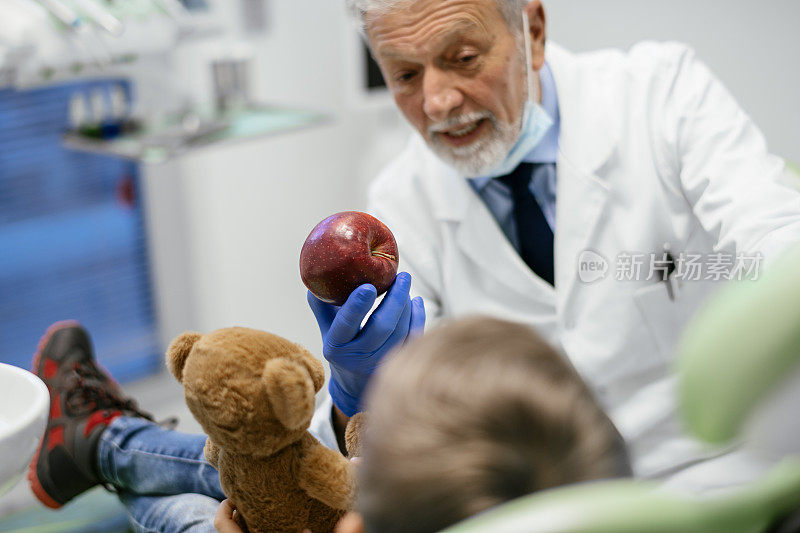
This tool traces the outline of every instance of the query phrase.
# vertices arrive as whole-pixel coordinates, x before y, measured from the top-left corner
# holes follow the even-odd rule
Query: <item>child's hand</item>
[[[363,532],[364,530],[363,521],[360,515],[356,512],[350,511],[338,522],[334,530],[334,533],[350,533]]]
[[[219,506],[214,519],[214,525],[219,533],[243,533],[242,529],[237,525],[233,518],[233,516],[235,509],[226,498]]]

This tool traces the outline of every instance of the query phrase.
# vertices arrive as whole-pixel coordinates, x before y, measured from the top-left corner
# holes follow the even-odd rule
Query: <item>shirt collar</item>
[[[560,129],[560,117],[558,97],[554,77],[546,61],[540,71],[540,79],[542,91],[542,99],[541,106],[553,121],[552,125],[545,134],[541,141],[523,158],[523,162],[538,163],[556,163],[558,151],[558,140]],[[480,177],[470,179],[474,188],[479,192],[494,178],[488,177]]]

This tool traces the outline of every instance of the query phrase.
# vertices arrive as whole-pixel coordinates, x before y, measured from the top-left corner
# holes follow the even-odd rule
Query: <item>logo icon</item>
[[[580,280],[585,283],[592,283],[606,277],[609,269],[609,263],[602,255],[592,250],[583,250],[578,258],[578,275]]]

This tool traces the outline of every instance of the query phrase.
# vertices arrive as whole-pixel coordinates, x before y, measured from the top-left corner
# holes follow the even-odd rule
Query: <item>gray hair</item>
[[[347,7],[357,28],[362,35],[366,35],[365,25],[365,21],[367,14],[380,14],[395,11],[410,4],[415,0],[346,0]],[[522,20],[521,13],[530,0],[493,0],[496,4],[511,31],[515,36],[521,33]]]

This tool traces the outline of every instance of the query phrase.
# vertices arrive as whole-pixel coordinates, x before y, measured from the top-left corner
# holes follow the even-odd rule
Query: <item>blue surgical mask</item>
[[[494,167],[484,174],[484,176],[493,178],[508,175],[523,161],[524,157],[540,143],[548,130],[553,124],[552,120],[543,108],[537,103],[529,99],[525,105],[520,136],[508,155]]]
[[[542,107],[536,101],[536,87],[533,83],[530,52],[531,46],[527,13],[523,11],[523,29],[528,90],[528,98],[525,103],[521,125],[520,136],[506,157],[482,176],[485,177],[498,177],[508,175],[521,163],[526,155],[541,142],[549,128],[553,125],[553,121]]]

